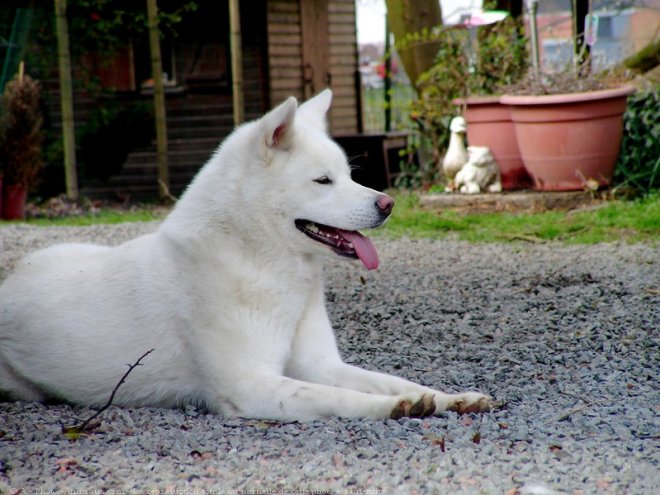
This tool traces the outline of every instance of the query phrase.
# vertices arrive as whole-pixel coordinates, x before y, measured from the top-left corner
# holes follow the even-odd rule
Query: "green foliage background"
[[[660,92],[657,88],[653,90],[641,91],[628,97],[627,109],[624,115],[624,130],[622,144],[615,174],[615,183],[619,185],[630,186],[644,194],[648,194],[650,191],[660,189]]]
[[[417,80],[418,97],[412,104],[412,118],[428,140],[433,151],[433,157],[430,163],[423,163],[419,170],[410,171],[415,175],[406,182],[415,187],[435,183],[438,161],[448,144],[449,134],[448,130],[451,119],[460,112],[460,108],[452,103],[455,98],[479,95],[496,95],[505,87],[517,81],[526,74],[528,67],[527,44],[521,21],[509,17],[500,22],[471,29],[444,29],[433,35],[442,41],[436,59],[436,64]]]

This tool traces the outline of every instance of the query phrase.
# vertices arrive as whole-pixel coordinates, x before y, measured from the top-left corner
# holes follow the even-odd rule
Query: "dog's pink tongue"
[[[371,240],[356,231],[348,231],[342,230],[341,235],[348,241],[352,243],[357,255],[368,270],[373,270],[377,268],[379,264],[379,260],[377,252]]]

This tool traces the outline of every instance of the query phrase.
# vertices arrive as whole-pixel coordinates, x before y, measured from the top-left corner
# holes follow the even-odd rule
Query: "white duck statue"
[[[468,153],[465,144],[465,137],[467,126],[464,117],[458,116],[453,118],[450,124],[450,138],[448,148],[442,163],[442,171],[448,182],[447,190],[454,190],[453,181],[456,175],[468,161]]]
[[[469,194],[475,194],[484,191],[493,193],[502,191],[502,188],[499,167],[488,147],[482,146],[467,146],[467,153],[469,158],[467,162],[463,167],[456,175],[454,179],[455,188],[462,193]]]

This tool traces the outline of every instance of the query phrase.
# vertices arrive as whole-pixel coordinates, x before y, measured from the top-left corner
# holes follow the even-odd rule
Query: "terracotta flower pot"
[[[25,219],[25,208],[28,190],[25,185],[14,185],[4,184],[1,202],[2,205],[0,209],[2,213],[2,219],[7,220]]]
[[[627,96],[636,90],[631,86],[624,86],[619,88],[581,93],[537,96],[520,96],[506,95],[499,98],[502,103],[510,106],[519,147],[525,167],[533,179],[536,189],[552,191],[563,190],[582,190],[587,181],[594,180],[601,186],[608,186],[611,182],[622,139],[623,119]]]
[[[524,166],[519,150],[513,121],[511,119],[510,108],[500,103],[500,96],[485,96],[483,97],[471,97],[454,100],[453,104],[465,106],[464,117],[467,124],[467,140],[469,145],[480,146],[487,146],[491,151],[500,168],[502,187],[506,190],[524,189],[531,186],[531,180]]]

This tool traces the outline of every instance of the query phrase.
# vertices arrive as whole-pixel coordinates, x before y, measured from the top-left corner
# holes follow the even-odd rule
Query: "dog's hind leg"
[[[11,399],[29,401],[43,401],[47,398],[42,392],[35,387],[31,383],[20,376],[7,364],[0,354],[0,393],[8,395]]]

